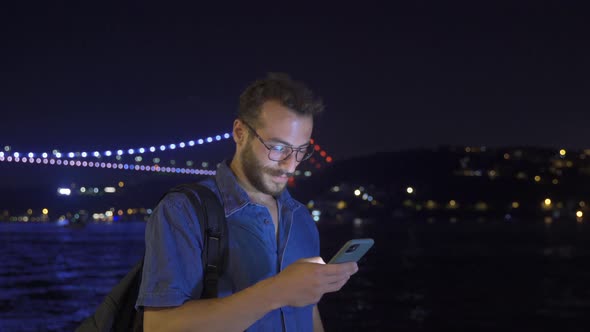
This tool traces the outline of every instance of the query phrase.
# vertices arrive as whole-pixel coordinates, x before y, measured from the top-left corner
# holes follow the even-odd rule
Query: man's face
[[[273,196],[278,196],[286,187],[287,182],[299,164],[295,157],[295,152],[284,161],[273,161],[268,158],[269,150],[255,136],[253,132],[249,132],[249,138],[241,150],[242,170],[247,180],[257,191]],[[268,144],[275,145],[279,144],[299,147],[308,144],[311,137],[313,125],[313,117],[298,115],[277,102],[270,101],[263,104],[256,130],[258,134]]]

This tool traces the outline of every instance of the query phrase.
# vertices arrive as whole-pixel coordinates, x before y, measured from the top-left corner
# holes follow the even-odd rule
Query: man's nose
[[[296,159],[296,151],[293,151],[287,158],[280,163],[282,167],[281,168],[285,171],[290,173],[294,173],[294,172],[297,167],[299,163]]]

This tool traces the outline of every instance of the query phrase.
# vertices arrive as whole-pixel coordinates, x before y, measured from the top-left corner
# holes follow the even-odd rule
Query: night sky
[[[307,7],[299,3],[255,7],[250,1],[238,8],[234,4],[215,8],[193,2],[192,7],[167,7],[141,4],[109,6],[99,2],[26,3],[20,8],[1,9],[0,102],[0,146],[11,145],[14,150],[39,152],[56,148],[75,151],[169,143],[230,131],[239,93],[247,84],[271,71],[287,72],[295,79],[306,81],[326,103],[326,112],[317,124],[314,137],[337,160],[383,151],[447,145],[590,147],[589,121],[590,24],[584,8],[566,7],[565,2],[496,5],[489,2],[458,3],[410,1],[415,4],[375,4],[367,2],[333,6],[316,3]]]

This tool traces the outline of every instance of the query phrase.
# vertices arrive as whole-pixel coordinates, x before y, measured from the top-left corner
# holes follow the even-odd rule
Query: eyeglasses
[[[310,143],[303,147],[296,148],[292,146],[288,145],[280,144],[272,144],[268,143],[260,137],[254,128],[242,119],[240,119],[254,134],[258,139],[269,151],[268,158],[273,161],[283,161],[287,159],[295,152],[295,158],[297,162],[301,162],[306,160],[310,158],[314,151],[314,145]]]

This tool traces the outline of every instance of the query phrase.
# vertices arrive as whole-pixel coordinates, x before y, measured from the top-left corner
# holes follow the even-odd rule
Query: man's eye
[[[282,145],[274,145],[273,147],[272,145],[272,150],[277,151],[275,152],[280,152],[282,153],[286,151],[286,147]]]

